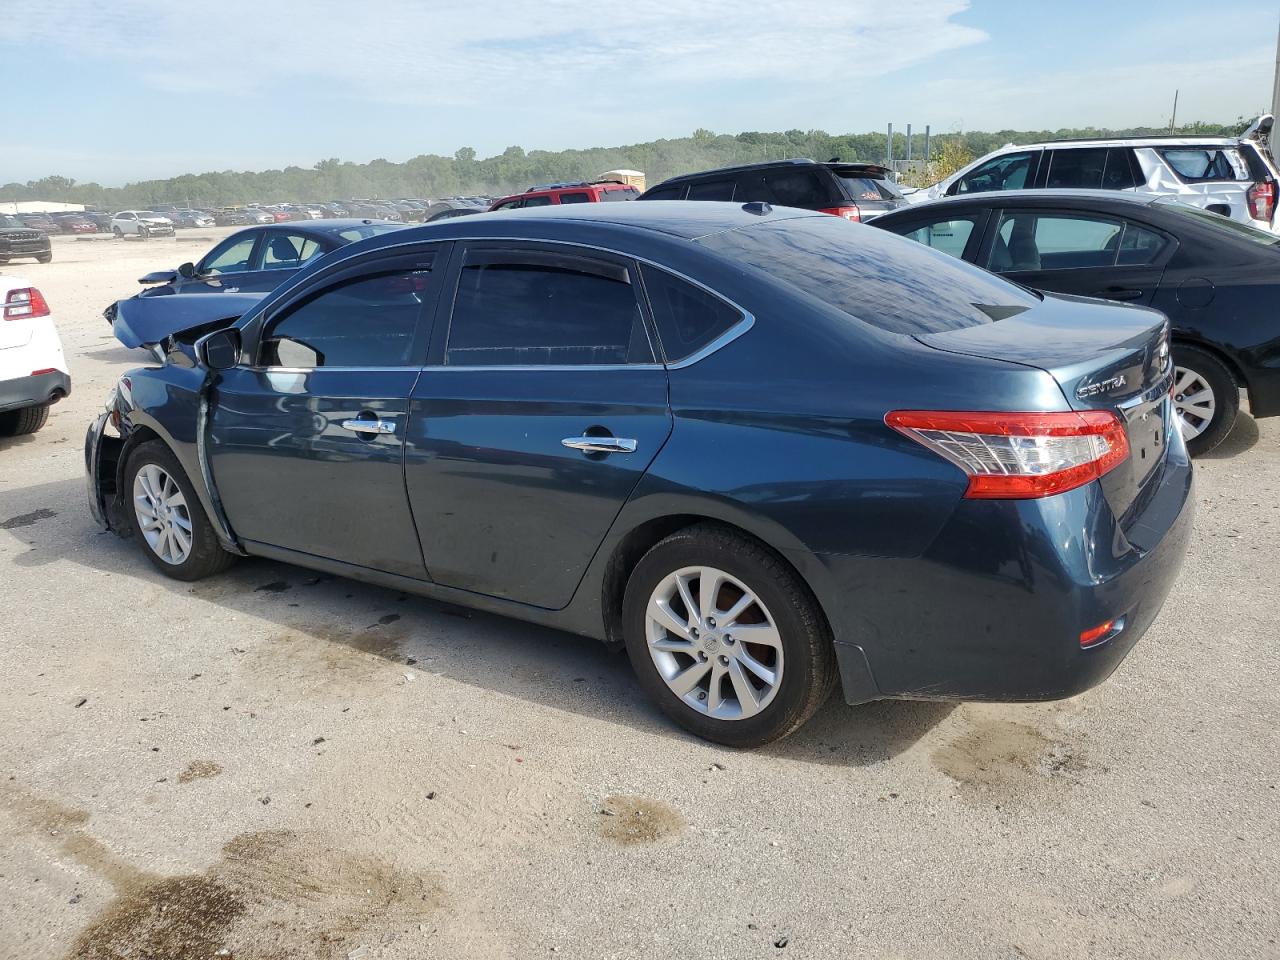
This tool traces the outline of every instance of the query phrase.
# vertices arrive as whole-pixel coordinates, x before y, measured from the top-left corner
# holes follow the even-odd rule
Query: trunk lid
[[[1174,424],[1169,392],[1172,364],[1169,351],[1168,322],[1162,313],[1147,308],[1115,305],[1080,297],[1048,294],[1040,306],[992,322],[950,331],[920,335],[915,339],[939,350],[1018,363],[1046,371],[1056,380],[1072,410],[1102,409],[1117,413],[1125,424],[1131,456],[1100,480],[1108,502],[1124,527],[1140,507],[1145,492],[1157,486]]]

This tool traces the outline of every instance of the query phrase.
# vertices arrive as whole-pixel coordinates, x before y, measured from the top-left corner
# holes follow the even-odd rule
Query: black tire
[[[628,654],[643,690],[668,717],[689,731],[705,739],[736,748],[756,747],[785,737],[803,725],[828,698],[838,678],[830,629],[811,591],[790,565],[772,550],[724,526],[706,522],[681,530],[652,547],[633,569],[628,581],[623,602],[623,631]],[[718,719],[691,707],[667,685],[649,653],[646,629],[646,613],[651,596],[664,580],[679,569],[696,566],[713,567],[742,582],[765,604],[781,639],[783,669],[776,694],[758,714],[740,719]]]
[[[16,436],[34,433],[43,427],[47,421],[50,407],[46,404],[36,406],[27,407],[0,413],[0,436]]]
[[[53,258],[51,251],[49,253],[37,255],[36,259],[39,263],[46,264],[51,262]]]
[[[145,240],[150,238],[150,232],[148,228],[140,226],[138,232],[139,238]]]
[[[1230,370],[1215,356],[1207,351],[1193,346],[1175,344],[1173,351],[1174,366],[1192,372],[1206,383],[1213,392],[1214,406],[1213,414],[1208,423],[1197,436],[1187,441],[1188,450],[1193,457],[1202,455],[1214,449],[1228,436],[1235,424],[1239,410],[1239,387]],[[1181,394],[1177,393],[1175,385],[1175,407],[1180,401]]]
[[[231,565],[236,557],[222,548],[188,477],[174,454],[161,440],[142,443],[131,451],[125,467],[122,496],[126,503],[126,512],[133,535],[137,538],[145,554],[155,567],[167,576],[181,581],[195,581],[223,571]],[[191,547],[185,559],[179,563],[171,563],[157,554],[142,531],[133,501],[134,482],[139,470],[150,464],[158,466],[176,482],[182,493],[191,527]]]
[[[123,239],[123,231],[117,226],[112,226],[111,231],[116,239]]]

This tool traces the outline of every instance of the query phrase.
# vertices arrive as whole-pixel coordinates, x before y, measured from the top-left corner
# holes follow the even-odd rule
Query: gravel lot
[[[730,752],[681,735],[641,699],[624,660],[590,641],[268,562],[245,561],[224,576],[190,586],[161,578],[133,544],[97,530],[84,501],[82,434],[117,376],[147,359],[118,345],[100,315],[107,302],[136,291],[136,276],[200,256],[225,229],[148,242],[55,240],[55,263],[9,266],[42,288],[54,310],[73,370],[74,392],[36,436],[0,442],[0,642],[7,679],[0,720],[0,958],[44,958],[242,958],[602,957],[1149,958],[1280,956],[1280,736],[1280,607],[1280,422],[1243,418],[1222,449],[1199,463],[1197,535],[1179,583],[1155,626],[1108,684],[1078,699],[1041,706],[830,703],[802,733],[762,752]]]

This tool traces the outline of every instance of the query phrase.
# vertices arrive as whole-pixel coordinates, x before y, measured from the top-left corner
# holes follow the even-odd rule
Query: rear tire
[[[49,407],[46,403],[36,406],[27,407],[0,413],[0,436],[18,436],[34,433],[40,429],[46,424],[49,413]]]
[[[1174,403],[1188,450],[1193,457],[1207,453],[1219,445],[1233,429],[1239,410],[1239,388],[1232,373],[1217,357],[1205,350],[1187,345],[1175,345],[1173,351],[1175,370]]]
[[[191,483],[177,458],[163,442],[158,440],[140,444],[129,455],[124,474],[122,491],[131,528],[151,563],[168,577],[184,581],[198,580],[224,571],[236,557],[222,548]]]
[[[676,723],[700,737],[732,747],[754,747],[783,738],[803,725],[829,696],[838,678],[830,629],[811,591],[790,565],[770,549],[726,527],[705,522],[678,532],[649,549],[629,576],[623,603],[623,631],[628,654],[641,686],[660,709]],[[681,599],[687,595],[698,609],[693,610]],[[717,580],[708,589],[704,577]]]

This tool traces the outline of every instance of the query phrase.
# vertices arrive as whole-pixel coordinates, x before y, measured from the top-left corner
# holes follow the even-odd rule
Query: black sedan
[[[218,244],[197,263],[184,263],[175,270],[153,272],[139,279],[141,284],[154,285],[140,295],[147,296],[181,293],[269,292],[290,277],[309,261],[352,242],[397,229],[403,225],[371,220],[335,219],[319,221],[303,221],[253,227],[234,233]]]
[[[1066,192],[1055,190],[977,194],[902,209],[875,219],[874,225],[989,269],[1026,286],[1042,290],[1147,305],[1163,311],[1171,320],[1173,354],[1177,372],[1174,397],[1184,438],[1192,455],[1203,454],[1218,445],[1230,432],[1238,415],[1240,386],[1247,391],[1253,417],[1280,416],[1280,320],[1275,309],[1280,290],[1280,237],[1169,198],[1105,191]]]

